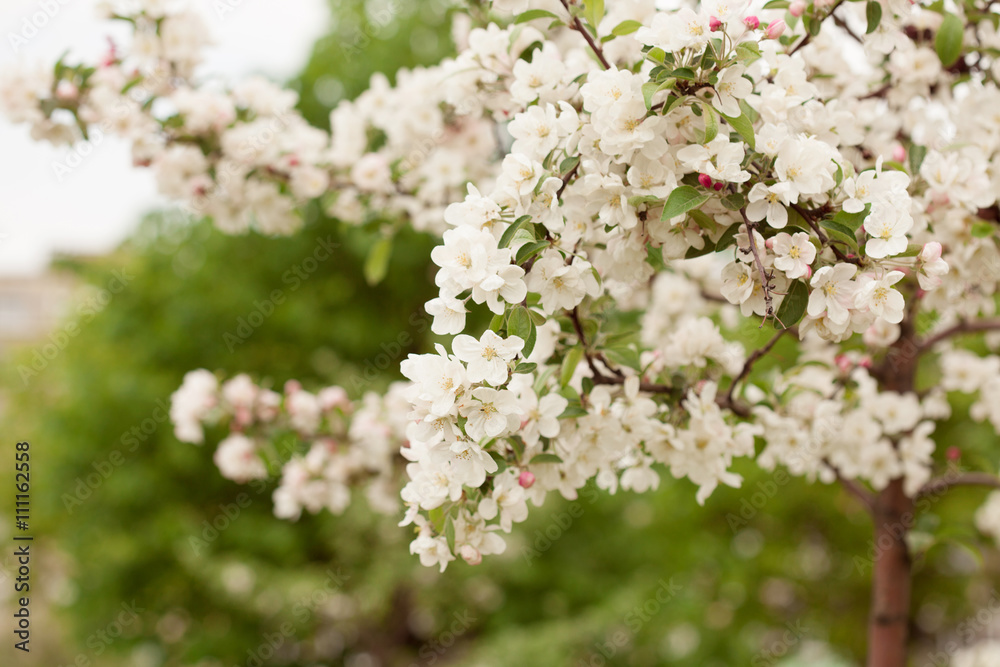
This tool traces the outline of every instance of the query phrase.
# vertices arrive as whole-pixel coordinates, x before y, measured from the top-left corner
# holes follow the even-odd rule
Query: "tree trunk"
[[[913,522],[913,502],[903,493],[902,480],[896,479],[876,497],[874,511],[874,544],[875,560],[873,565],[872,602],[869,624],[868,667],[906,667],[907,655],[911,578],[911,561],[905,537]]]
[[[874,560],[872,574],[872,603],[869,621],[867,667],[907,667],[907,657],[911,588],[911,562],[906,537],[914,522],[914,503],[904,492],[902,479],[895,479],[876,496],[873,504],[874,542]],[[912,309],[901,324],[901,335],[888,351],[887,356],[877,374],[882,389],[903,394],[914,391],[917,359]]]

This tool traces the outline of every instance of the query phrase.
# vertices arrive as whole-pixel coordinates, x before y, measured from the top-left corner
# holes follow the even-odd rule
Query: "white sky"
[[[150,171],[132,167],[127,144],[107,137],[62,180],[52,167],[56,161],[66,163],[70,150],[32,141],[25,126],[14,126],[0,115],[0,275],[41,273],[53,252],[99,253],[109,250],[128,235],[144,212],[166,202],[157,195]],[[314,41],[328,31],[330,18],[326,0],[196,0],[203,7],[216,44],[209,52],[201,76],[233,79],[257,72],[278,81],[294,76],[306,62]],[[68,48],[71,60],[93,62],[107,47],[106,37],[115,35],[122,44],[125,26],[95,19],[96,0],[0,0],[0,69],[20,65],[52,64]],[[15,51],[9,34],[24,35],[25,20],[40,14],[44,6],[59,8],[32,37]],[[225,3],[234,8],[220,17],[213,7]]]

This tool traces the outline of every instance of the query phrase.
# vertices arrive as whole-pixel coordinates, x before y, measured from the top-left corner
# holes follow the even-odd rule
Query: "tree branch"
[[[932,495],[937,495],[952,488],[960,486],[980,486],[996,488],[1000,489],[1000,476],[979,472],[971,472],[952,477],[943,477],[929,481],[918,491],[917,498]]]
[[[791,331],[791,329],[781,329],[762,347],[754,351],[746,360],[739,375],[733,380],[725,396],[725,405],[730,406],[734,404],[733,395],[738,384],[745,380],[749,375],[754,364],[771,350],[785,333]]]
[[[791,208],[797,212],[809,225],[817,235],[822,245],[831,249],[840,261],[854,264],[860,266],[861,262],[857,257],[849,257],[833,244],[822,230],[816,223],[814,215],[797,204],[791,204]]]
[[[986,320],[969,321],[964,320],[931,336],[924,340],[917,343],[917,353],[922,354],[930,350],[937,344],[949,338],[959,335],[979,333],[996,330],[1000,330],[1000,319],[990,319]]]
[[[766,272],[760,258],[754,235],[754,230],[755,224],[747,218],[745,207],[740,209],[748,235],[748,243],[760,275],[766,308],[766,315],[765,320],[774,316],[773,299],[771,294],[770,277]]]
[[[585,39],[590,47],[597,57],[604,69],[611,69],[611,66],[604,56],[603,49],[598,45],[577,16],[573,14],[570,8],[568,0],[561,0],[562,4],[571,17],[573,29],[580,33]]]
[[[807,31],[805,38],[798,43],[788,54],[790,56],[792,55],[809,43],[813,37],[812,33]],[[835,5],[831,8],[829,12],[822,20],[831,17],[834,13],[845,0],[838,0]]]

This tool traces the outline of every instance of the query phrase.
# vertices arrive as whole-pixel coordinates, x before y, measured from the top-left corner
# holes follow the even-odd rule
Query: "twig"
[[[572,27],[584,37],[590,47],[597,57],[604,69],[611,69],[611,66],[604,56],[603,49],[598,45],[577,16],[573,15],[569,5],[568,0],[561,0],[562,4],[569,14],[572,20]]]
[[[989,320],[967,321],[964,320],[922,341],[917,343],[917,353],[922,354],[932,349],[935,345],[948,338],[959,335],[975,333],[980,333],[995,330],[1000,330],[1000,319],[993,319]]]
[[[570,181],[577,173],[579,168],[580,162],[578,161],[570,171],[562,177],[562,184],[557,192],[555,196],[557,200],[560,198],[568,185]]]
[[[983,473],[974,472],[970,473],[965,473],[956,477],[944,477],[929,481],[918,491],[917,498],[931,495],[936,495],[949,489],[960,486],[982,486],[996,488],[1000,488],[1000,477],[989,473]]]
[[[805,38],[798,43],[788,54],[790,56],[795,53],[810,42],[813,36],[813,33],[807,31]],[[828,14],[822,20],[828,18],[834,14],[834,13],[845,0],[838,0],[838,2],[833,6]]]
[[[754,235],[754,230],[755,224],[747,218],[745,207],[740,209],[748,235],[748,242],[761,278],[762,288],[766,306],[766,319],[774,316],[773,299],[771,292],[770,277],[766,272],[759,254]]]
[[[733,395],[737,385],[743,381],[749,376],[754,364],[771,350],[785,333],[793,329],[781,329],[762,347],[754,351],[746,360],[739,375],[734,379],[729,388],[725,397],[725,401],[726,405],[733,405]]]
[[[870,514],[874,515],[875,509],[875,495],[861,484],[854,480],[843,477],[837,468],[832,465],[828,460],[824,459],[823,462],[833,470],[838,481],[843,487],[846,490],[863,504]]]
[[[849,257],[833,244],[822,230],[816,223],[813,214],[803,208],[797,204],[791,204],[791,208],[797,212],[809,225],[817,235],[822,245],[831,249],[834,253],[838,260],[860,266],[862,262],[856,257]]]

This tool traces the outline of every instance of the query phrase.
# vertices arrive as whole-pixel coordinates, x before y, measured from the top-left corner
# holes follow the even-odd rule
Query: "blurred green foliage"
[[[361,230],[345,231],[313,209],[305,231],[289,239],[223,236],[205,222],[190,224],[166,214],[155,215],[115,254],[96,261],[64,260],[59,267],[104,290],[117,270],[128,283],[26,387],[16,369],[31,358],[29,348],[3,371],[10,402],[4,432],[33,442],[35,529],[45,548],[67,554],[69,585],[60,595],[67,632],[58,664],[226,667],[234,665],[660,665],[771,665],[803,650],[796,663],[830,667],[862,660],[868,598],[870,520],[844,492],[742,465],[744,488],[718,490],[703,508],[695,504],[692,484],[665,479],[658,493],[608,495],[588,487],[575,502],[552,498],[511,535],[507,553],[474,568],[455,562],[444,575],[422,567],[406,552],[410,533],[358,503],[343,516],[307,516],[293,524],[272,517],[269,486],[239,486],[221,478],[210,460],[215,432],[203,448],[176,442],[161,410],[187,370],[200,367],[316,386],[336,382],[355,392],[383,387],[394,375],[395,362],[371,383],[364,379],[371,362],[407,333],[419,342],[400,346],[398,357],[427,344],[421,305],[431,295],[430,240],[412,233],[397,237],[387,280],[373,289],[360,278],[365,255],[375,239]],[[303,111],[316,125],[324,125],[331,103],[364,89],[370,73],[437,59],[449,49],[445,17],[430,5],[384,24],[362,18],[357,1],[336,3],[337,28],[320,43],[297,85]],[[917,562],[915,635],[975,614],[974,596],[990,582],[960,550],[944,544]],[[983,496],[973,489],[934,504],[919,527],[935,533],[946,517],[967,516]],[[955,418],[940,436],[987,460],[992,442]],[[144,610],[121,638],[107,644],[99,637],[131,601]],[[320,245],[340,244],[335,259],[306,264]],[[257,310],[268,317],[246,337],[240,323]],[[366,41],[362,55],[346,59],[345,46]],[[948,539],[978,546],[966,527]],[[821,647],[828,642],[843,651],[844,663]]]

